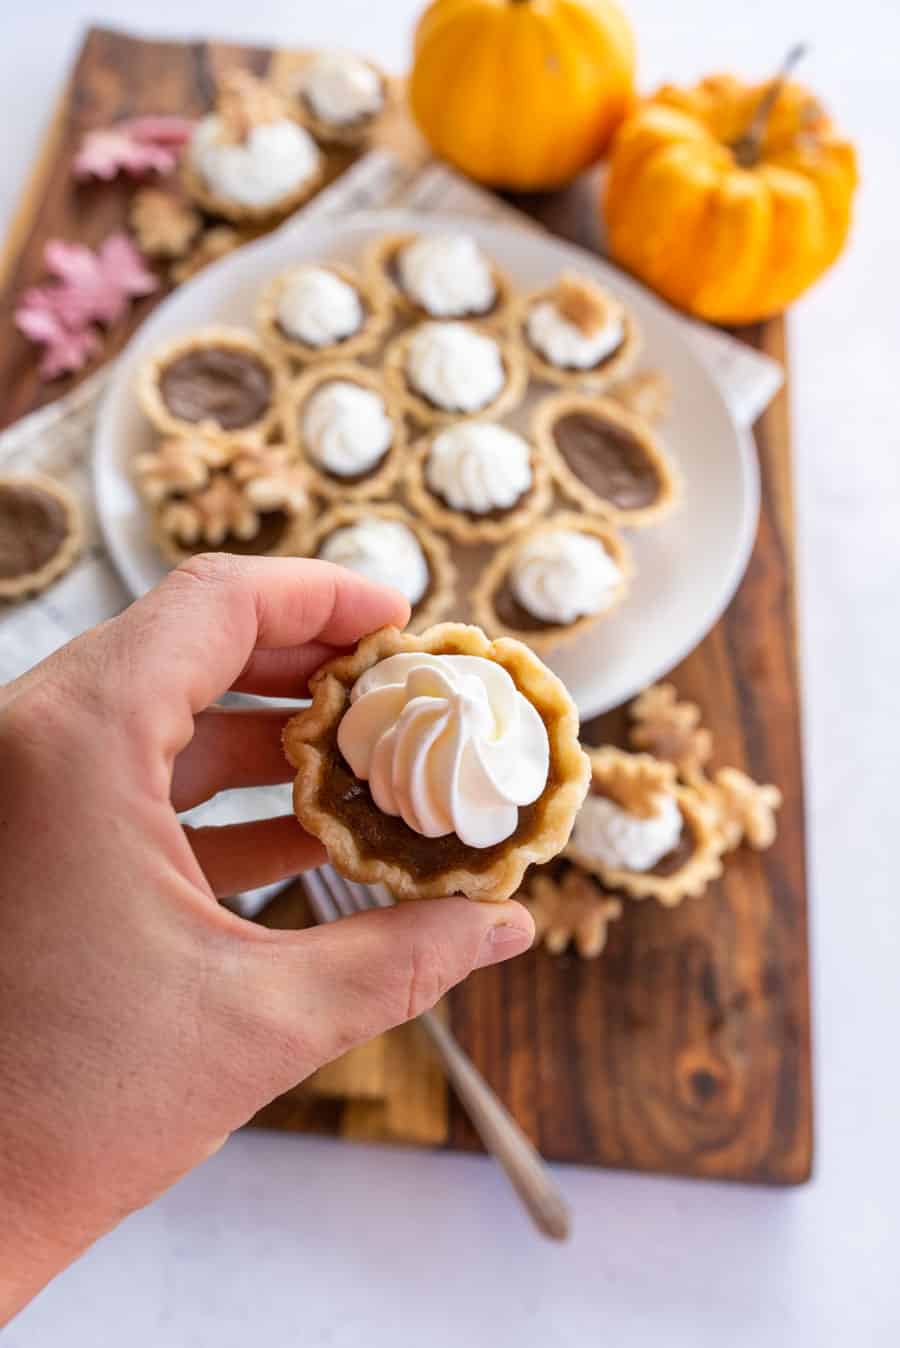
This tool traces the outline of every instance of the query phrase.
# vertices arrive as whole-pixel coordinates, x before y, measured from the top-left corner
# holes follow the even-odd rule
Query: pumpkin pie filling
[[[224,346],[209,345],[188,350],[165,364],[159,377],[159,389],[164,405],[172,416],[189,423],[213,421],[225,431],[236,431],[252,425],[264,418],[273,402],[273,384],[271,372],[265,363],[251,352]]]
[[[660,495],[661,483],[655,466],[650,460],[638,440],[625,429],[585,412],[572,411],[563,415],[553,423],[552,432],[553,441],[565,464],[576,477],[595,493],[621,510],[633,510],[652,505]]]
[[[57,555],[70,535],[70,524],[63,502],[30,483],[5,483],[0,486],[0,579],[13,580],[37,572]]]

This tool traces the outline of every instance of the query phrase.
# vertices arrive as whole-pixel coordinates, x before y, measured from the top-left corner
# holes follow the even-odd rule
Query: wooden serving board
[[[802,775],[796,647],[791,451],[787,386],[756,427],[763,491],[759,535],[745,580],[726,614],[707,638],[671,676],[681,695],[698,701],[715,736],[716,764],[732,764],[783,788],[778,842],[761,856],[742,848],[727,860],[724,877],[701,898],[667,911],[650,902],[627,904],[624,918],[611,926],[607,950],[597,963],[534,952],[509,964],[477,972],[449,997],[444,1012],[467,1051],[542,1151],[550,1159],[706,1177],[793,1185],[809,1177],[812,1160],[810,1030]],[[20,291],[41,278],[43,245],[53,236],[96,243],[126,220],[128,184],[75,186],[69,160],[84,130],[136,113],[200,113],[209,106],[217,72],[236,62],[279,75],[297,66],[298,55],[207,43],[162,43],[97,29],[90,31],[53,119],[0,261],[0,426],[69,388],[69,381],[40,386],[33,351],[13,330],[12,315]],[[471,1149],[479,1145],[415,1026],[407,1026],[349,1054],[261,1112],[255,1122],[264,1126]],[[591,245],[594,189],[583,182],[553,197],[518,199],[516,203],[566,238]],[[299,926],[310,918],[296,886],[272,903],[261,919],[272,926]],[[785,362],[785,328],[780,320],[740,333],[744,340]],[[384,142],[424,161],[423,146],[400,113],[385,130]],[[159,297],[152,297],[110,336],[109,354],[118,350]],[[603,732],[621,735],[622,713],[604,719]],[[352,160],[343,153],[330,159],[332,177]]]

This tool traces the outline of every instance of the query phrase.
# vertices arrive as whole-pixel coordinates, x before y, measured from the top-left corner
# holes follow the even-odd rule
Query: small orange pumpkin
[[[711,321],[735,324],[757,321],[782,310],[813,283],[839,255],[847,238],[858,175],[854,148],[837,135],[824,109],[807,89],[783,76],[764,85],[749,85],[727,75],[711,76],[690,89],[664,86],[621,125],[612,149],[604,205],[610,255],[673,304]]]
[[[409,99],[414,118],[435,152],[479,182],[517,190],[543,190],[563,184],[600,156],[632,101],[635,59],[632,32],[616,0],[434,0],[420,17],[415,36],[413,66],[409,81]]]

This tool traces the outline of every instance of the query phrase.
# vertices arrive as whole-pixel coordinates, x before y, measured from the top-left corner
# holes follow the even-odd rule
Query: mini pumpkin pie
[[[590,752],[591,778],[590,790],[578,814],[565,855],[600,878],[604,885],[637,899],[654,896],[664,906],[674,906],[687,896],[700,896],[710,881],[721,875],[723,843],[713,812],[693,787],[679,785],[672,765],[643,754],[631,754],[609,746]]]
[[[401,314],[421,319],[477,319],[489,325],[505,319],[512,295],[510,282],[482,251],[473,236],[465,233],[441,234],[404,234],[384,235],[371,245],[366,255],[366,268],[375,284],[388,290]]]
[[[197,553],[212,549],[241,554],[294,555],[299,553],[303,530],[307,527],[309,506],[308,475],[288,448],[250,440],[235,450],[224,467],[211,470],[202,486],[167,492],[154,514],[154,532],[158,546],[168,560],[176,564]],[[151,467],[145,462],[142,471],[146,482]]]
[[[137,388],[143,410],[157,429],[168,435],[201,434],[206,438],[228,443],[240,443],[250,436],[263,437],[273,429],[280,415],[281,379],[277,365],[254,335],[238,328],[210,327],[187,334],[157,351],[142,367]]]
[[[351,363],[336,362],[315,367],[294,381],[286,392],[284,418],[287,439],[308,466],[314,491],[328,499],[363,500],[388,494],[401,469],[406,436],[403,418],[395,400],[385,390],[379,374]]]
[[[374,63],[351,53],[337,50],[324,50],[314,54],[302,67],[296,85],[296,94],[301,110],[300,115],[316,139],[326,144],[357,145],[368,139],[382,118],[390,102],[388,79]]]
[[[327,663],[310,681],[311,705],[289,721],[283,738],[287,756],[296,769],[294,810],[303,826],[326,845],[332,865],[351,880],[385,883],[399,899],[436,898],[460,893],[474,899],[501,901],[517,891],[527,865],[548,860],[563,848],[588,785],[589,763],[577,740],[578,714],[562,683],[524,645],[508,641],[491,642],[478,628],[443,623],[416,637],[388,627],[363,640],[352,654]]]
[[[386,298],[377,295],[374,287],[361,281],[350,268],[337,263],[306,263],[275,277],[262,293],[258,309],[258,322],[262,337],[272,348],[289,359],[304,364],[327,359],[358,357],[372,350],[381,339],[391,318]]]
[[[548,458],[554,476],[563,493],[584,510],[600,513],[617,524],[634,527],[655,523],[674,507],[680,493],[680,481],[650,425],[609,398],[598,398],[583,394],[560,394],[544,399],[533,412],[532,433]]]
[[[548,508],[552,497],[550,473],[542,452],[514,431],[491,421],[471,420],[444,427],[422,438],[411,450],[405,474],[405,487],[410,503],[421,516],[461,543],[500,542],[525,527]]]
[[[628,549],[613,527],[601,519],[562,512],[531,527],[525,540],[515,540],[500,548],[486,566],[472,593],[472,609],[477,622],[492,635],[518,638],[537,650],[553,649],[577,637],[609,613],[624,599],[632,569]]]
[[[367,504],[338,506],[320,518],[304,538],[303,550],[305,554],[343,566],[370,579],[397,588],[411,605],[411,625],[416,628],[426,627],[444,615],[453,602],[456,574],[446,543],[421,522],[396,505]]]
[[[189,196],[205,211],[236,222],[266,221],[290,213],[319,187],[323,171],[322,155],[310,133],[292,117],[287,103],[275,89],[243,69],[229,72],[220,83],[215,111],[198,121],[182,161],[182,179]]]
[[[474,416],[495,418],[517,406],[528,384],[524,362],[513,345],[486,329],[464,322],[429,322],[417,325],[394,339],[386,348],[383,366],[386,380],[408,413],[425,426],[439,425]]]
[[[83,546],[84,531],[81,511],[74,494],[50,477],[30,473],[0,476],[0,600],[15,600],[44,590],[69,568]]]
[[[523,346],[532,374],[539,379],[573,389],[588,388],[599,392],[631,371],[643,343],[636,322],[621,302],[588,278],[572,273],[564,273],[554,285],[526,296],[515,306],[512,318],[513,329]]]

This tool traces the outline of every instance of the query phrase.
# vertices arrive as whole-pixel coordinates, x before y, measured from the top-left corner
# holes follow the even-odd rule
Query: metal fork
[[[429,1010],[417,1017],[442,1062],[449,1080],[488,1152],[498,1160],[535,1224],[545,1236],[563,1241],[570,1235],[570,1211],[544,1161],[445,1025]],[[372,887],[345,880],[330,865],[303,874],[301,878],[317,920],[326,923],[365,910],[391,906],[394,901],[384,886]]]

